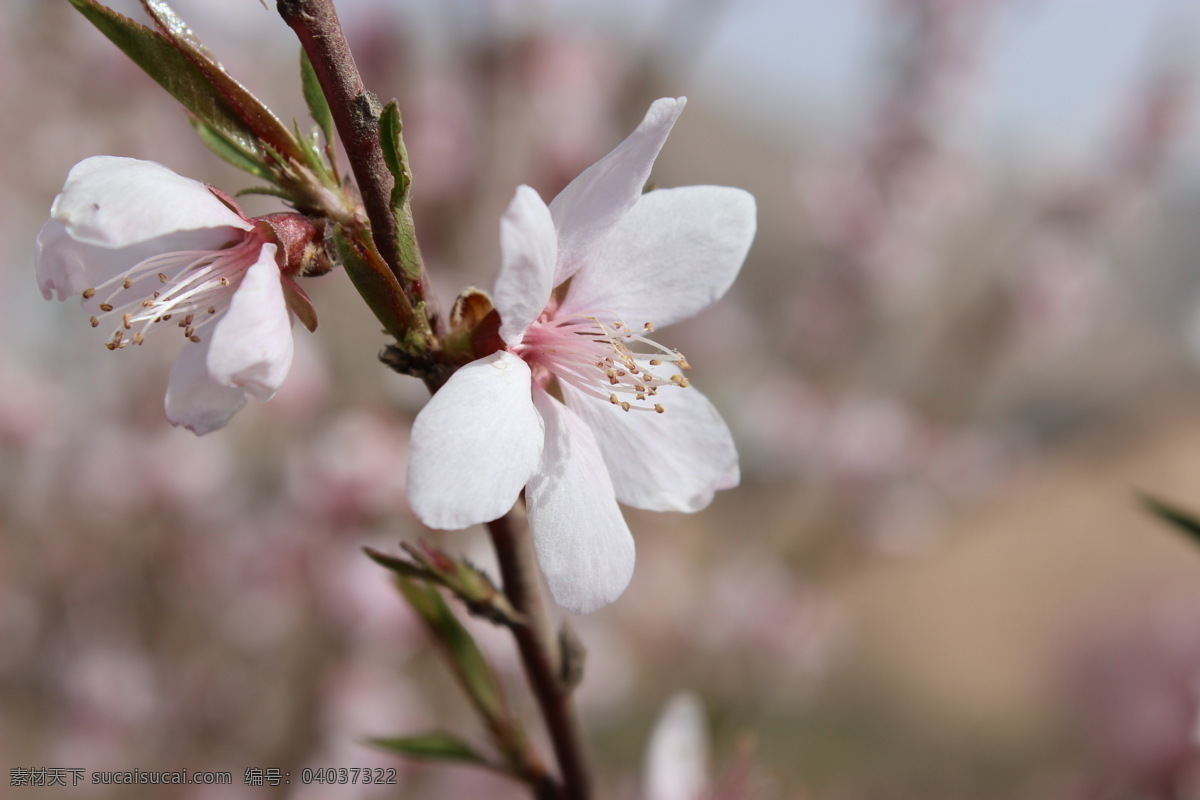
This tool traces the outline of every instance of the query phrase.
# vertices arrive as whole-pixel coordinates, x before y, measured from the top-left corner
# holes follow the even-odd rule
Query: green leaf
[[[393,100],[385,106],[379,120],[380,140],[386,164],[395,181],[391,199],[393,207],[399,207],[407,197],[411,180],[407,160],[407,154],[402,137],[402,123],[397,103]]]
[[[1200,519],[1188,512],[1179,509],[1147,494],[1139,493],[1139,498],[1143,506],[1153,514],[1187,535],[1194,542],[1200,545]]]
[[[305,161],[310,168],[317,174],[326,186],[335,186],[336,182],[331,175],[324,156],[314,140],[317,135],[315,129],[311,138],[302,134],[299,128],[299,124],[294,121],[295,139],[303,152]]]
[[[334,133],[334,124],[330,108],[314,69],[305,51],[301,48],[300,55],[300,66],[302,82],[303,95],[311,116],[320,128],[327,144],[332,144]]]
[[[400,342],[404,341],[409,329],[408,319],[413,314],[395,276],[377,255],[364,229],[350,229],[339,225],[334,227],[334,242],[338,257],[356,288],[386,330]]]
[[[401,592],[446,653],[459,679],[485,718],[491,723],[507,718],[499,683],[470,634],[457,619],[436,588],[424,582],[417,582],[398,576],[396,582]]]
[[[417,580],[440,582],[439,577],[418,565],[403,559],[388,555],[369,547],[362,548],[367,556],[380,565],[402,577]]]
[[[473,763],[494,769],[492,764],[467,744],[454,735],[439,731],[407,736],[370,738],[368,744],[414,758]]]
[[[163,35],[124,16],[92,0],[69,0],[72,4],[99,30],[150,76],[198,118],[222,137],[230,147],[240,152],[247,160],[261,164],[262,157],[255,133],[240,117],[201,70]]]
[[[402,269],[407,277],[415,281],[421,279],[422,272],[421,261],[410,204],[411,173],[409,168],[407,152],[402,137],[402,123],[397,103],[393,100],[385,106],[379,120],[380,142],[386,164],[394,179],[394,184],[390,199],[396,228],[397,244]]]
[[[223,160],[235,167],[263,180],[272,180],[271,173],[258,161],[248,155],[228,138],[213,127],[194,116],[188,119],[200,139],[211,151]],[[289,195],[283,195],[289,199]]]
[[[230,75],[194,35],[191,29],[178,15],[165,0],[142,0],[143,7],[159,28],[162,36],[194,66],[227,104],[235,116],[263,142],[289,159],[299,162],[303,160],[303,152],[286,127],[266,106],[245,87]]]

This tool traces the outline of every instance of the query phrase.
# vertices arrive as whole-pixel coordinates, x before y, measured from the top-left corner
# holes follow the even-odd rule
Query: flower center
[[[181,329],[185,339],[197,343],[201,341],[199,331],[214,322],[228,307],[233,294],[245,273],[257,260],[262,244],[258,237],[249,234],[239,243],[222,250],[175,251],[152,256],[97,286],[85,289],[82,294],[86,308],[94,312],[90,319],[91,327],[98,327],[102,320],[118,319],[118,327],[105,345],[110,350],[122,349],[131,344],[141,345],[151,332],[171,328]]]
[[[531,366],[535,378],[544,385],[553,377],[574,387],[584,393],[611,403],[626,411],[637,410],[664,412],[664,407],[658,400],[658,390],[663,387],[687,388],[690,382],[678,370],[688,370],[690,366],[683,354],[647,337],[655,328],[647,321],[641,329],[634,329],[607,312],[573,314],[563,318],[555,318],[549,311],[531,325],[520,344],[512,350]]]

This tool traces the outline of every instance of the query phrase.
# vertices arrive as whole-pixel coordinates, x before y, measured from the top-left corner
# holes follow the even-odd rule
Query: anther
[[[677,385],[682,388],[687,388],[690,384],[687,378],[679,374],[671,376],[670,380]]]
[[[185,326],[184,333],[185,337],[190,339],[193,337],[195,330],[192,326]]]
[[[103,312],[111,312],[114,306],[108,303],[103,303],[99,305],[99,309]]]
[[[652,322],[646,322],[644,325],[644,330],[648,332],[654,332],[655,328]]]
[[[122,286],[123,289],[128,289],[132,287],[132,280],[130,277],[126,276],[123,281]]]
[[[665,411],[664,407],[660,404],[655,404],[654,409],[657,413],[661,414]]]
[[[165,273],[159,272],[157,276],[160,282],[164,284],[168,282],[168,278]]]
[[[91,316],[89,319],[90,325],[94,328],[99,326],[99,321],[96,316]]]
[[[615,394],[610,394],[609,398],[609,402],[614,405],[619,405],[619,400]]]
[[[122,324],[125,330],[130,330],[132,327],[132,315],[128,313],[124,313],[122,317]]]
[[[229,281],[227,277],[222,277],[219,282],[222,287],[226,287],[229,285]]]
[[[199,343],[201,342],[201,338],[197,335],[192,335],[188,337],[191,342],[195,343]]]
[[[140,331],[134,334],[133,341],[135,345],[139,345],[143,344],[144,340],[144,336]]]
[[[86,288],[82,293],[82,297],[85,299],[89,299],[95,296],[96,292],[96,288]]]
[[[659,366],[663,363],[661,359],[651,359],[648,363],[652,366]]]
[[[623,401],[619,404],[622,410],[628,412],[631,408],[631,404],[627,401]]]
[[[214,306],[209,306],[207,310],[207,313],[211,315],[216,313],[216,307]]]

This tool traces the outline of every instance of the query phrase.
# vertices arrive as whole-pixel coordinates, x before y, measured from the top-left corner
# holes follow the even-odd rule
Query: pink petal
[[[236,412],[242,408],[246,401],[246,392],[241,388],[223,385],[212,379],[206,366],[210,346],[210,341],[203,341],[198,344],[188,342],[172,365],[169,375],[165,404],[166,416],[172,424],[184,427],[198,435],[203,435],[224,426]]]
[[[228,311],[216,322],[209,335],[212,341],[207,360],[207,369],[214,381],[226,386],[243,387],[259,400],[269,400],[286,378],[293,356],[291,321],[282,287],[279,269],[275,261],[276,245],[264,244],[256,263],[249,268],[234,293]]]
[[[558,263],[553,285],[558,286],[579,269],[604,241],[612,230],[639,198],[648,179],[655,160],[687,99],[662,98],[654,102],[639,127],[613,150],[578,176],[549,205],[558,235]]]
[[[55,199],[50,216],[66,227],[69,234],[75,241],[107,248],[121,248],[181,231],[212,229],[206,249],[216,249],[238,237],[231,229],[252,230],[253,226],[219,200],[200,182],[180,176],[160,164],[128,158],[98,156],[84,160],[71,169],[61,193]]]
[[[646,411],[622,411],[619,407],[582,394],[568,385],[563,385],[564,395],[570,408],[592,427],[609,471],[617,498],[621,503],[646,510],[694,512],[708,506],[716,490],[735,487],[740,479],[737,452],[728,427],[707,398],[694,388],[663,388],[656,398],[665,408],[662,414]]]
[[[525,185],[519,187],[501,221],[501,240],[502,264],[494,294],[494,301],[501,318],[500,336],[510,347],[519,344],[524,331],[546,308],[552,291],[557,251],[557,238],[549,210],[535,190]]]
[[[696,186],[653,191],[643,195],[615,228],[599,252],[579,269],[573,280],[559,313],[604,309],[624,317],[625,322],[636,328],[649,321],[661,327],[696,314],[722,298],[739,272],[754,237],[756,226],[756,205],[753,196],[740,189],[710,186]]]
[[[530,398],[531,373],[524,361],[505,350],[461,367],[427,404],[414,421],[409,454],[408,487],[410,506],[425,524],[438,529],[458,529],[497,518],[508,512],[539,463],[543,444],[543,423]]]
[[[635,559],[634,541],[618,506],[612,484],[593,433],[579,416],[540,389],[534,391],[534,402],[545,423],[545,446],[540,467],[528,483],[526,495],[530,525],[539,562],[554,599],[566,610],[579,614],[592,612],[614,601],[624,590],[632,577]]]

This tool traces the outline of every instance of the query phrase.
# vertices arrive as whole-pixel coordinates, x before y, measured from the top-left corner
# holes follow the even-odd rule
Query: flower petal
[[[552,291],[557,251],[557,239],[553,222],[548,208],[534,189],[521,185],[501,220],[501,240],[502,264],[495,288],[494,301],[501,318],[500,336],[510,347],[519,344],[524,331],[546,308]]]
[[[543,423],[530,398],[531,372],[523,360],[506,351],[500,351],[461,367],[431,399],[414,421],[410,446],[408,480],[409,502],[417,516],[428,526],[441,529],[457,529],[498,518],[508,512],[539,463],[543,444]]]
[[[570,612],[586,614],[614,601],[625,589],[633,574],[635,555],[633,538],[617,504],[611,480],[592,431],[576,414],[539,388],[534,391],[534,402],[545,423],[545,445],[541,465],[529,482],[526,491],[529,521],[539,562],[555,601]]]
[[[65,226],[52,219],[44,223],[38,234],[35,247],[35,260],[37,281],[44,298],[48,300],[55,296],[60,301],[79,294],[90,285],[87,277],[86,260],[81,248],[68,236]]]
[[[282,288],[280,271],[275,259],[276,245],[263,244],[257,262],[249,268],[234,292],[228,310],[215,324],[210,336],[212,341],[207,360],[207,369],[213,380],[225,386],[243,387],[259,400],[269,400],[279,388],[290,369],[293,353],[292,323]]]
[[[689,692],[679,692],[670,699],[655,725],[646,753],[642,796],[644,800],[700,800],[708,795],[708,773],[709,745],[703,704],[697,696]]]
[[[148,161],[108,156],[96,156],[80,162],[70,171],[62,191],[54,200],[51,217],[65,226],[74,241],[110,248],[119,248],[185,230],[213,229],[204,249],[216,249],[238,237],[232,229],[252,230],[253,226],[222,202],[200,182],[178,175],[163,165]]]
[[[71,296],[78,296],[84,289],[101,285],[106,281],[127,271],[145,259],[171,252],[215,249],[248,234],[232,228],[223,228],[216,230],[181,231],[147,242],[136,243],[126,247],[113,249],[75,241],[62,223],[50,218],[42,227],[36,240],[35,259],[37,280],[45,298],[64,300]],[[218,245],[213,244],[215,235]]]
[[[737,452],[728,426],[706,397],[693,387],[663,389],[657,397],[666,410],[661,414],[636,410],[625,412],[618,407],[583,394],[563,383],[563,392],[568,406],[592,427],[608,468],[617,498],[621,503],[644,510],[695,512],[707,506],[717,490],[735,487],[740,481]]]
[[[654,102],[639,127],[613,150],[574,179],[549,205],[558,235],[558,264],[554,281],[556,287],[574,274],[597,249],[620,220],[637,201],[647,181],[656,158],[686,102],[686,98],[663,98]]]
[[[211,341],[203,341],[198,344],[188,342],[172,365],[169,375],[165,403],[166,416],[173,425],[183,426],[197,435],[202,435],[224,426],[235,413],[243,407],[246,401],[246,392],[242,388],[225,386],[213,380],[207,368],[207,360]]]
[[[756,230],[756,205],[753,196],[740,189],[710,186],[693,186],[653,191],[645,194],[618,224],[599,252],[578,270],[559,313],[605,309],[621,316],[635,328],[648,321],[661,326],[690,317],[714,303],[726,292],[741,269]]]

